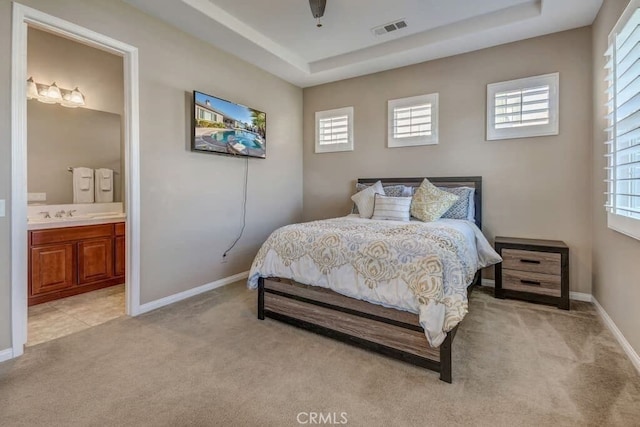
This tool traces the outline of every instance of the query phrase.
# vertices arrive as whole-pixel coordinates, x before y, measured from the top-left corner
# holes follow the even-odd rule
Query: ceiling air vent
[[[386,34],[394,31],[403,29],[407,27],[407,22],[403,19],[397,21],[385,24],[371,29],[374,35],[378,36]]]

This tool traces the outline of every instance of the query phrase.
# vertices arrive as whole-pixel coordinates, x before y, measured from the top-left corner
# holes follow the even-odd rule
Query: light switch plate
[[[5,217],[6,214],[5,209],[5,200],[3,199],[1,200],[0,201],[0,217]]]

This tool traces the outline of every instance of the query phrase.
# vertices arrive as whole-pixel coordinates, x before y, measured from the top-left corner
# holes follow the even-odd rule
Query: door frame
[[[124,71],[124,105],[125,201],[127,217],[126,252],[126,313],[131,316],[140,315],[140,220],[139,101],[138,52],[137,48],[67,21],[13,1],[12,35],[11,114],[11,267],[11,294],[12,358],[23,354],[27,336],[27,316],[28,312],[27,297],[28,262],[27,221],[27,100],[26,96],[27,62],[27,27],[32,26],[123,57]]]

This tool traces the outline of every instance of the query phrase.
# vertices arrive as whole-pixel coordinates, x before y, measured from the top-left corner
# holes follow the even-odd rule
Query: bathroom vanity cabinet
[[[28,302],[30,306],[74,295],[124,283],[125,277],[125,222],[74,227],[66,227],[29,231],[29,263]]]

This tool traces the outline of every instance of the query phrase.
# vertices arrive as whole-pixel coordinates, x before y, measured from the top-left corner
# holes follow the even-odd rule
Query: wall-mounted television
[[[192,151],[238,156],[262,158],[266,158],[266,113],[257,110],[200,92],[193,91],[193,110],[195,114],[193,126]]]

